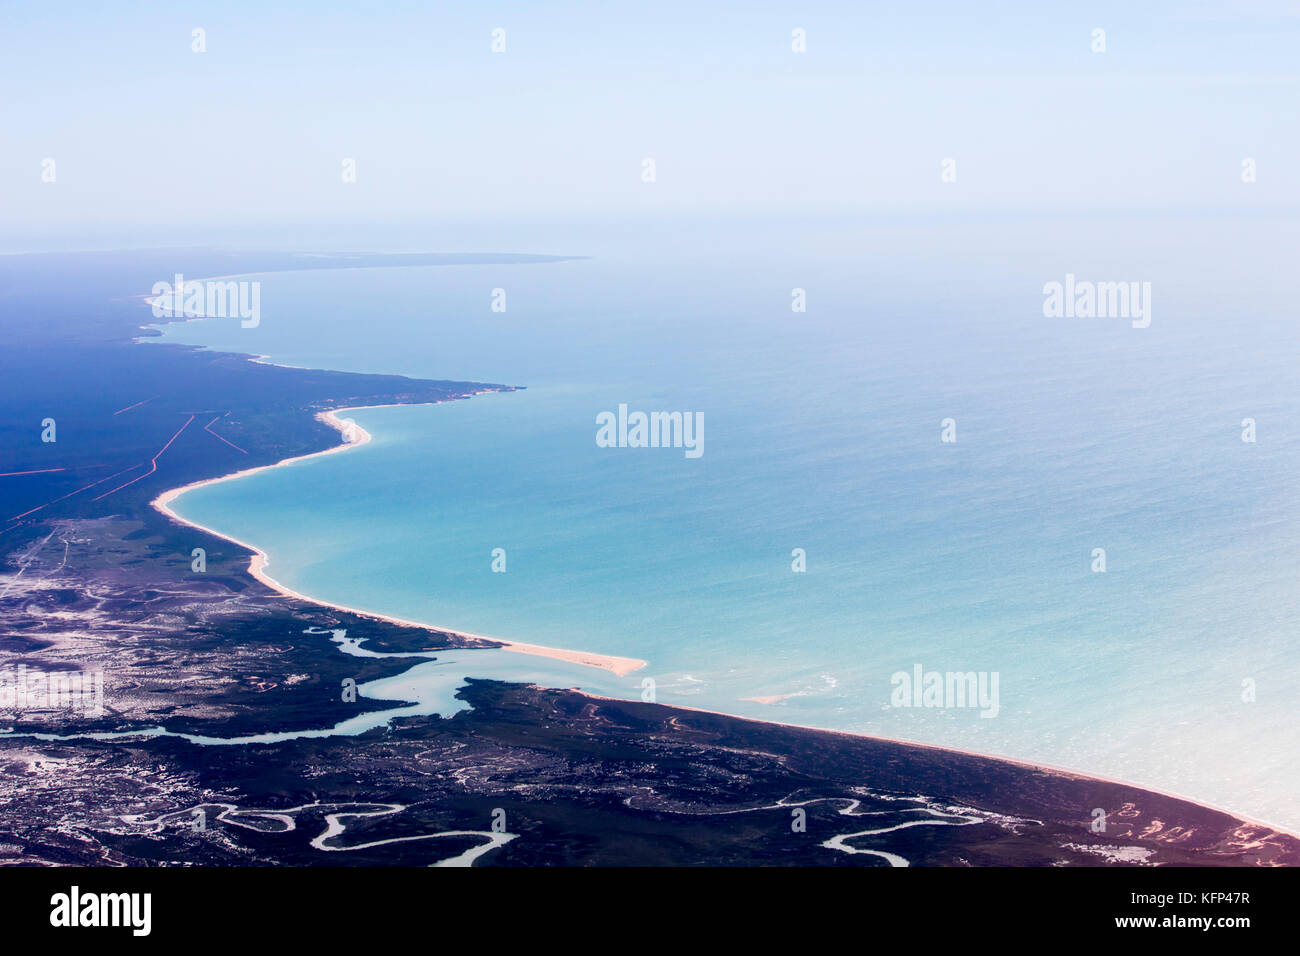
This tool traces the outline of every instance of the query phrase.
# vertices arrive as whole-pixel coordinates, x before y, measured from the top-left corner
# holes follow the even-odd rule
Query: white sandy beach
[[[250,574],[264,585],[285,596],[374,620],[491,642],[513,652],[555,659],[569,663],[600,668],[622,677],[646,666],[643,660],[526,643],[439,626],[330,602],[297,592],[272,578],[266,571],[269,560],[265,550],[184,518],[170,508],[170,503],[187,491],[208,485],[234,480],[266,469],[286,466],[295,462],[343,451],[369,443],[373,437],[357,424],[351,423],[354,439],[311,454],[290,458],[274,464],[246,469],[223,476],[192,483],[164,492],[150,502],[158,511],[177,522],[230,541],[253,552],[249,568]],[[1246,817],[1238,812],[1186,796],[1139,783],[986,753],[895,738],[736,715],[675,703],[668,706],[678,710],[896,744],[1008,763],[1047,773],[1081,779],[1092,779],[1172,798],[1237,818],[1246,824],[1298,836],[1282,826]],[[391,404],[343,408],[318,413],[317,419],[346,434],[349,424],[338,414],[367,408],[396,407]],[[743,698],[764,705],[772,705],[791,695]],[[581,691],[587,697],[624,704],[632,701]]]
[[[285,596],[375,620],[468,638],[493,642],[510,651],[555,659],[575,664],[600,668],[622,676],[646,666],[646,661],[576,650],[555,648],[462,631],[334,603],[300,593],[282,584],[268,574],[269,557],[263,549],[182,517],[170,507],[171,503],[186,492],[209,485],[235,480],[271,468],[283,467],[299,461],[348,450],[369,443],[373,438],[366,430],[339,417],[339,413],[367,408],[394,407],[390,404],[337,409],[320,413],[315,417],[346,435],[351,428],[353,439],[315,453],[289,458],[274,464],[244,469],[227,475],[195,482],[163,492],[151,502],[153,507],[174,521],[224,539],[253,552],[248,572],[261,583]]]

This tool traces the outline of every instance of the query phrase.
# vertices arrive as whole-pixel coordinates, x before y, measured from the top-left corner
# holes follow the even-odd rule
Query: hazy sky
[[[0,14],[0,211],[8,237],[120,225],[624,216],[689,211],[772,213],[884,207],[1275,207],[1300,200],[1294,171],[1300,159],[1300,4],[1279,2],[965,3],[593,3],[335,4],[4,2]],[[1246,156],[1258,161],[1258,183],[1244,186],[1239,171]],[[940,182],[940,161],[955,158],[957,182]],[[356,159],[357,182],[341,182],[343,159]],[[807,53],[791,51],[793,29],[806,30]],[[1106,53],[1090,50],[1095,27],[1106,30]],[[491,52],[493,28],[505,29],[506,52]],[[206,53],[191,51],[193,29],[206,30]],[[657,182],[641,181],[645,157],[655,159]],[[55,183],[40,181],[45,158],[55,159]]]

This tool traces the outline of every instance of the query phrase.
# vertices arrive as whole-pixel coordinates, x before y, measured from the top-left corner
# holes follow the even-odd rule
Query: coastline
[[[339,413],[370,408],[400,407],[400,402],[380,405],[352,406],[318,412],[315,418],[338,431],[345,437],[343,442],[320,451],[285,459],[272,464],[252,467],[209,479],[204,479],[165,491],[149,502],[152,507],[171,520],[226,540],[252,552],[248,572],[254,579],[283,596],[374,620],[477,640],[492,642],[509,651],[560,660],[569,663],[600,668],[622,677],[647,665],[643,660],[569,649],[555,648],[463,631],[330,602],[295,591],[270,576],[266,570],[270,560],[266,550],[183,517],[170,507],[173,501],[188,491],[245,477],[258,472],[344,451],[367,444],[373,439],[370,433],[360,426],[340,418]],[[347,440],[349,429],[353,434],[352,440]]]
[[[1300,831],[1293,831],[1285,826],[1246,816],[1239,812],[1195,798],[1132,781],[1090,772],[1068,769],[1040,762],[954,747],[885,736],[732,714],[674,703],[662,705],[670,708],[710,716],[776,726],[796,730],[803,730],[861,740],[867,740],[943,753],[957,754],[975,759],[1013,765],[1054,776],[1129,788],[1190,804],[1202,809],[1223,814],[1250,826],[1259,827],[1300,839]],[[636,703],[583,690],[577,690],[582,696],[613,703]]]
[[[991,737],[870,713],[880,666],[829,650],[809,614],[793,614],[829,667],[839,660],[859,673],[838,711],[810,698],[739,705],[741,697],[819,691],[741,633],[746,668],[715,647],[708,667],[723,683],[674,685],[680,642],[699,651],[690,620],[634,639],[616,632],[642,618],[633,593],[626,612],[539,625],[530,603],[499,607],[486,631],[568,648],[647,649],[649,666],[625,677],[556,660],[503,655],[504,645],[342,612],[309,597],[316,594],[408,618],[486,629],[473,601],[401,600],[401,581],[376,578],[405,522],[414,556],[430,547],[482,583],[474,521],[444,530],[437,515],[472,517],[436,488],[462,489],[508,520],[528,474],[500,489],[463,484],[503,448],[502,467],[520,467],[508,441],[544,396],[483,399],[512,385],[409,377],[444,364],[348,355],[290,371],[255,333],[222,337],[234,351],[203,345],[207,332],[153,350],[138,329],[149,313],[120,295],[148,288],[156,275],[262,272],[257,255],[218,259],[236,268],[208,268],[210,254],[164,251],[12,263],[6,279],[35,306],[15,318],[33,330],[6,352],[10,422],[31,421],[32,411],[76,407],[80,421],[105,424],[89,441],[33,451],[9,470],[43,469],[51,451],[76,453],[66,471],[5,482],[15,513],[59,499],[10,533],[5,659],[52,673],[70,664],[105,678],[104,714],[23,713],[0,748],[15,770],[0,787],[6,822],[0,866],[423,866],[446,853],[436,833],[482,828],[484,808],[502,806],[526,835],[474,864],[533,868],[619,866],[885,867],[1208,868],[1200,879],[1222,880],[1221,867],[1300,867],[1300,839],[1282,830],[1158,791],[1086,775],[1089,771],[1157,784],[1297,829],[1288,792],[1268,785],[1284,765],[1213,759],[1185,733],[1186,761],[1152,762],[1066,733],[1058,747],[1005,710]],[[327,857],[286,828],[227,826],[215,841],[193,838],[186,811],[211,805],[214,786],[240,806],[229,819],[250,823],[308,801],[346,811],[370,805],[394,809],[376,825],[419,838]],[[318,524],[321,509],[351,514],[350,544],[328,574],[300,573],[295,527]],[[178,488],[366,439],[312,418],[328,412],[363,425],[371,440],[355,458],[310,462],[190,496],[189,515]],[[100,501],[78,491],[104,475],[148,461],[197,412],[151,477]],[[262,546],[267,577],[298,575],[299,600],[245,573],[257,551],[186,524],[185,517]],[[488,406],[352,411],[342,409],[443,403],[473,394]],[[373,496],[408,471],[424,490]],[[359,736],[349,732],[382,711],[396,718]],[[658,704],[643,701],[641,677],[660,679]],[[206,548],[206,574],[193,574],[189,551]],[[878,639],[905,646],[907,634],[888,626]],[[375,685],[350,702],[346,682]],[[172,519],[150,503],[168,492]],[[48,299],[54,273],[73,276]],[[320,814],[294,815],[301,834]],[[43,329],[71,346],[50,350]],[[530,502],[554,499],[532,484]]]
[[[444,627],[335,603],[298,592],[275,580],[265,571],[270,559],[265,550],[178,515],[169,504],[189,490],[241,478],[257,472],[347,450],[370,443],[374,437],[362,427],[339,417],[340,413],[371,408],[402,407],[406,402],[344,407],[320,412],[314,417],[346,436],[350,424],[355,438],[319,451],[183,485],[163,492],[150,502],[151,506],[171,520],[231,542],[253,553],[247,573],[266,587],[286,597],[377,621],[490,642],[510,651],[604,669],[621,677],[647,666],[644,660],[532,644]],[[849,738],[874,741],[1010,764],[1056,776],[1122,786],[1176,800],[1231,817],[1246,825],[1259,827],[1300,839],[1300,833],[1191,797],[1131,781],[1016,758],[953,747],[884,736],[746,716],[673,703],[662,706],[709,716],[823,733]],[[590,699],[620,704],[638,703],[630,700],[568,688]],[[744,698],[764,704],[768,699]]]
[[[298,592],[272,578],[266,571],[271,559],[263,549],[182,517],[169,507],[170,503],[189,490],[241,478],[266,469],[280,467],[370,443],[374,437],[362,427],[351,422],[354,440],[346,440],[349,423],[338,417],[342,413],[373,408],[401,407],[412,404],[443,404],[439,401],[424,403],[399,402],[340,407],[316,413],[315,418],[346,436],[342,443],[314,452],[208,479],[199,480],[161,493],[149,504],[170,520],[225,540],[252,552],[248,572],[253,578],[282,596],[368,619],[491,643],[505,650],[603,669],[621,677],[648,666],[647,660],[544,646],[411,620],[380,612],[350,607]],[[1180,794],[1127,780],[1000,755],[911,740],[740,715],[675,703],[662,706],[704,715],[910,747],[1014,765],[1056,776],[1120,786],[1180,801],[1233,818],[1245,825],[1259,827],[1300,839],[1300,831],[1250,817],[1233,810]],[[244,356],[254,363],[303,371],[308,369],[272,361],[269,355]],[[741,698],[767,707],[794,695],[782,694]],[[638,702],[569,688],[587,698],[622,704]],[[196,279],[192,281],[211,281],[267,274],[263,271]],[[203,318],[168,317],[158,324],[169,324]],[[151,305],[151,292],[132,297]],[[346,266],[334,268],[365,268],[369,266]],[[141,325],[142,330],[157,326]]]

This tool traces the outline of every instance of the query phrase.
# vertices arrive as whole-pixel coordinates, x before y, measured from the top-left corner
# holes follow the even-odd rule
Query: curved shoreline
[[[339,418],[337,413],[370,408],[399,407],[399,403],[383,405],[354,406],[318,412],[316,419],[338,430],[344,437],[344,442],[319,451],[292,457],[272,464],[252,467],[214,478],[201,480],[163,492],[150,502],[151,506],[169,519],[231,542],[252,552],[248,572],[254,579],[283,596],[380,621],[499,644],[505,650],[560,660],[570,663],[601,668],[622,676],[646,666],[647,661],[597,653],[549,647],[468,632],[342,605],[300,593],[277,581],[266,572],[270,557],[264,549],[180,516],[170,506],[174,500],[189,491],[205,486],[227,482],[269,469],[283,467],[298,462],[344,451],[367,444],[373,439],[370,433],[357,424]],[[347,440],[349,428],[353,431],[353,439]]]
[[[270,558],[263,549],[180,516],[168,506],[189,490],[241,478],[261,471],[362,446],[373,440],[373,436],[359,425],[338,418],[339,413],[370,408],[403,407],[411,402],[377,405],[351,406],[320,412],[314,417],[345,435],[345,442],[322,450],[196,482],[165,491],[152,500],[149,504],[169,519],[223,539],[253,552],[248,571],[253,578],[282,596],[374,620],[499,644],[502,649],[608,670],[620,677],[646,666],[645,660],[542,646],[448,628],[347,606],[306,595],[287,587],[265,572]],[[1235,811],[1180,794],[1129,781],[1028,760],[891,737],[739,715],[674,703],[665,707],[725,718],[942,752],[1010,764],[1040,772],[1120,786],[1184,802],[1231,817],[1245,825],[1256,826],[1300,839],[1300,832],[1242,815]],[[623,704],[640,702],[569,688],[589,698]],[[354,440],[346,440],[349,424],[354,430]]]
[[[346,436],[341,444],[267,465],[248,468],[222,476],[193,482],[161,493],[149,504],[169,519],[233,543],[253,553],[248,570],[250,576],[277,593],[290,598],[374,620],[494,643],[507,650],[605,669],[620,677],[645,667],[649,663],[639,659],[549,647],[468,632],[342,605],[297,592],[272,578],[265,570],[270,558],[265,550],[180,516],[168,506],[183,493],[207,485],[221,483],[266,470],[368,444],[373,439],[370,433],[355,423],[351,423],[355,436],[351,441],[346,440],[347,423],[338,417],[339,412],[442,402],[396,403],[342,407],[317,413],[316,418]],[[664,704],[670,708],[791,729],[833,734],[852,738],[959,754],[973,758],[1006,763],[1045,773],[1125,787],[1180,801],[1231,817],[1246,825],[1262,827],[1300,840],[1300,831],[1242,815],[1238,812],[1183,795],[1126,780],[1027,760],[940,745],[884,736],[738,715],[680,704]],[[619,703],[638,703],[630,700],[568,688],[587,697]],[[274,362],[269,355],[249,356],[250,361],[292,369],[306,370]],[[742,698],[763,705],[775,703],[789,695]],[[209,277],[219,279],[267,274],[259,271],[232,276]],[[149,304],[150,293],[137,296]],[[173,317],[166,324],[186,320]]]

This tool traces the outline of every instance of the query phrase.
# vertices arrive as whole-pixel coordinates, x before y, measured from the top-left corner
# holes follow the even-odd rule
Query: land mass
[[[0,292],[12,341],[0,356],[4,376],[0,489],[0,673],[102,672],[103,710],[92,714],[35,705],[0,708],[0,864],[492,865],[621,864],[993,865],[1288,865],[1300,862],[1300,839],[1182,799],[1114,782],[947,750],[499,681],[470,680],[457,696],[470,706],[451,716],[399,717],[365,733],[221,746],[147,734],[156,729],[225,739],[271,732],[319,731],[398,702],[340,695],[340,687],[401,674],[413,659],[347,656],[325,634],[339,629],[378,652],[437,654],[501,642],[328,607],[280,591],[249,573],[253,550],[174,520],[150,505],[167,490],[338,446],[339,434],[321,415],[342,407],[455,400],[512,386],[293,369],[177,346],[135,344],[148,313],[134,297],[177,272],[194,277],[312,268],[558,261],[556,257],[305,257],[201,250],[0,257]],[[57,424],[57,441],[42,441],[46,419]],[[205,551],[205,568],[194,569],[195,548]]]

